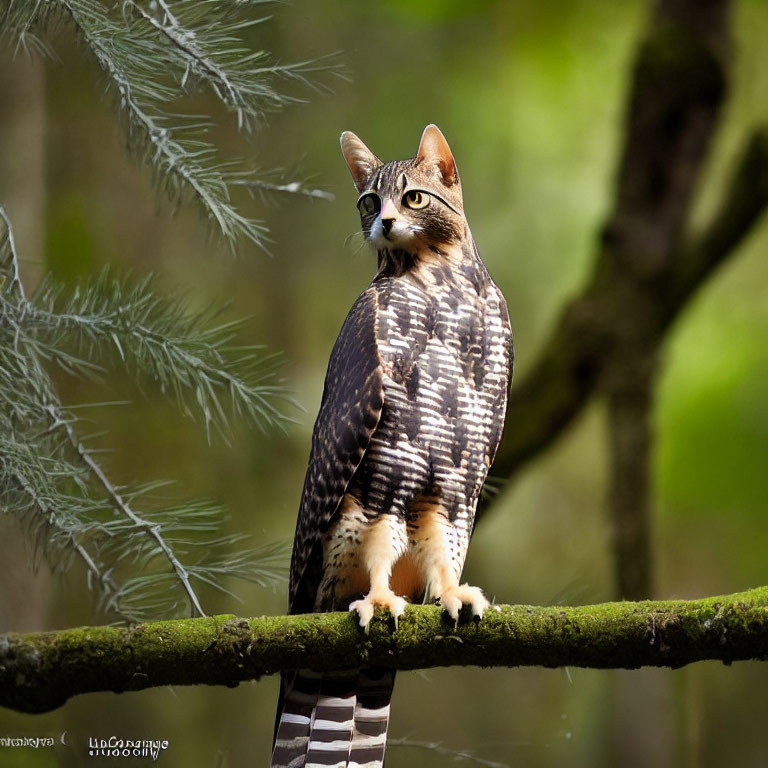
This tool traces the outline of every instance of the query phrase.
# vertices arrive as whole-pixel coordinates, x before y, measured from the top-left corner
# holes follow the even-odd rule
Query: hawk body
[[[489,604],[478,588],[459,584],[472,530],[478,498],[501,437],[512,365],[512,340],[506,304],[480,258],[464,216],[457,170],[445,140],[435,126],[427,127],[415,159],[383,165],[358,138],[343,134],[342,147],[358,188],[363,231],[378,250],[378,273],[348,314],[332,352],[315,429],[296,530],[290,580],[290,612],[354,610],[366,627],[377,605],[389,610],[397,620],[407,601],[439,601],[455,621],[464,602],[479,616]],[[283,713],[278,725],[273,765],[382,765],[393,673],[382,670],[357,670],[326,677],[304,671],[283,678]]]
[[[365,590],[351,588],[360,584],[358,557],[361,540],[370,524],[388,515],[399,555],[392,566],[397,581],[399,559],[407,554],[411,558],[401,567],[413,571],[413,560],[417,566],[410,582],[393,591],[415,601],[439,599],[441,593],[427,587],[427,568],[419,568],[423,561],[420,530],[429,514],[441,515],[446,521],[443,535],[457,580],[461,572],[472,528],[476,503],[501,435],[506,401],[510,359],[509,324],[503,299],[474,252],[459,251],[454,254],[430,255],[402,274],[378,274],[368,291],[375,296],[374,327],[383,398],[379,419],[362,457],[345,489],[343,509],[336,522],[316,529],[333,548],[327,547],[322,580],[316,596],[315,610],[347,609],[349,596]],[[453,258],[459,269],[445,268]],[[461,270],[460,263],[468,264],[471,269]]]

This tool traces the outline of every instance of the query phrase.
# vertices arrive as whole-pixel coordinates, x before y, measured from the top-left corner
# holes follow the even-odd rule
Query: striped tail
[[[391,697],[394,684],[394,671],[375,668],[321,674],[306,670],[283,675],[271,766],[276,768],[382,768],[384,757]]]

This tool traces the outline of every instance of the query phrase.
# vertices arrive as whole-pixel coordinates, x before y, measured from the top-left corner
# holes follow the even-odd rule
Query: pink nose
[[[397,216],[397,210],[392,200],[390,199],[386,199],[383,204],[380,214],[382,221],[387,220],[394,220]]]

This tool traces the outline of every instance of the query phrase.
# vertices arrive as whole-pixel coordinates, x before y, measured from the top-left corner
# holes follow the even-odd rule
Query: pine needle
[[[285,577],[286,546],[274,544],[248,547],[244,536],[222,534],[224,510],[200,499],[176,504],[160,503],[156,494],[165,484],[157,482],[126,488],[115,484],[84,432],[83,407],[71,410],[63,405],[49,371],[55,365],[78,377],[97,377],[114,366],[139,379],[149,379],[185,414],[198,417],[209,431],[214,428],[226,437],[234,420],[265,429],[282,426],[288,418],[281,408],[291,401],[276,375],[277,358],[258,348],[233,345],[240,323],[215,323],[217,312],[193,312],[183,300],[165,297],[154,290],[151,277],[137,282],[115,278],[107,272],[93,282],[69,292],[47,280],[33,297],[28,299],[19,275],[19,261],[9,220],[0,207],[0,362],[0,514],[12,515],[24,525],[34,546],[35,558],[45,557],[54,570],[66,570],[76,561],[85,565],[88,585],[105,611],[136,621],[188,613],[204,616],[200,586],[211,587],[229,594],[233,578],[271,587]],[[97,404],[90,404],[89,415],[97,411]]]

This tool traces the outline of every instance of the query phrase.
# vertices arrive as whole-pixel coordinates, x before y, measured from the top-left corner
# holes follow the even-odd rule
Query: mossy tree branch
[[[31,713],[53,710],[77,694],[100,691],[135,691],[158,686],[203,684],[231,686],[285,669],[310,666],[319,671],[372,664],[405,670],[457,665],[498,666],[573,666],[599,668],[677,667],[703,660],[732,661],[768,658],[768,586],[741,593],[697,600],[624,602],[578,607],[501,606],[487,612],[481,621],[451,625],[437,606],[409,606],[396,631],[386,616],[376,616],[367,634],[360,630],[353,615],[346,613],[250,618],[222,616],[149,623],[127,627],[87,627],[53,632],[0,635],[0,706]]]

